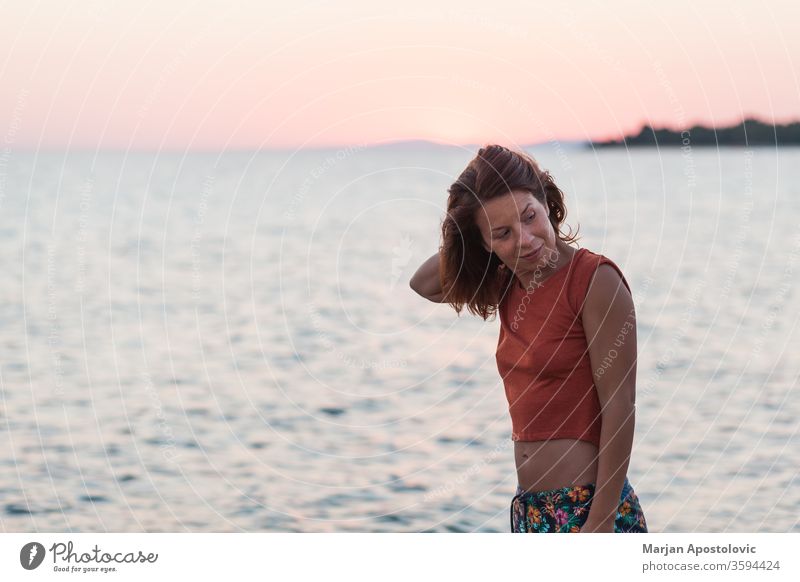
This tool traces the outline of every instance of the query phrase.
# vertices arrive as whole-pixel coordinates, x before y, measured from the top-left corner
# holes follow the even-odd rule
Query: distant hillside
[[[737,125],[719,128],[696,126],[683,130],[674,130],[666,128],[657,129],[645,124],[637,135],[626,136],[621,140],[588,142],[588,147],[616,147],[625,146],[629,147],[648,146],[726,146],[777,146],[800,145],[800,121],[784,125],[767,124],[755,119],[747,118]]]

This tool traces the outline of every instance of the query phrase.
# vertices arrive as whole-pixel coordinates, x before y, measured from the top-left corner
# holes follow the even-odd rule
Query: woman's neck
[[[558,238],[556,241],[556,249],[549,252],[547,256],[543,258],[544,263],[533,269],[522,272],[515,273],[518,279],[525,289],[530,284],[536,284],[541,283],[547,279],[571,261],[577,249],[569,245]]]

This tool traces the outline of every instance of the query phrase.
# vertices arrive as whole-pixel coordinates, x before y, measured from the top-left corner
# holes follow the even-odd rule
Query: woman
[[[409,283],[416,292],[432,301],[449,303],[459,314],[464,306],[484,319],[498,312],[502,322],[495,360],[503,379],[511,416],[518,484],[510,509],[512,532],[647,532],[646,522],[637,497],[627,478],[635,421],[636,332],[634,307],[628,284],[619,268],[607,257],[573,246],[576,237],[560,233],[566,214],[564,196],[551,177],[528,155],[495,144],[482,148],[450,188],[441,249],[419,268]]]

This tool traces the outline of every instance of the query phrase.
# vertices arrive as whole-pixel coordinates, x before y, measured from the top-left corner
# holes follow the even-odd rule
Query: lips
[[[521,256],[520,259],[527,260],[531,260],[536,258],[539,254],[544,245],[543,245],[531,253],[527,255]]]

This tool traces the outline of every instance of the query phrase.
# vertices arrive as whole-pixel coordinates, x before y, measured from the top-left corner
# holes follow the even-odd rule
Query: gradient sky
[[[638,129],[643,122],[680,127],[697,123],[733,124],[746,115],[779,122],[800,118],[800,34],[800,10],[795,0],[768,2],[643,2],[634,0],[564,3],[445,0],[240,2],[234,1],[65,1],[19,2],[4,6],[0,29],[0,133],[9,148],[222,149],[330,146],[417,139],[451,143],[503,142],[525,144],[543,141],[614,137]]]

